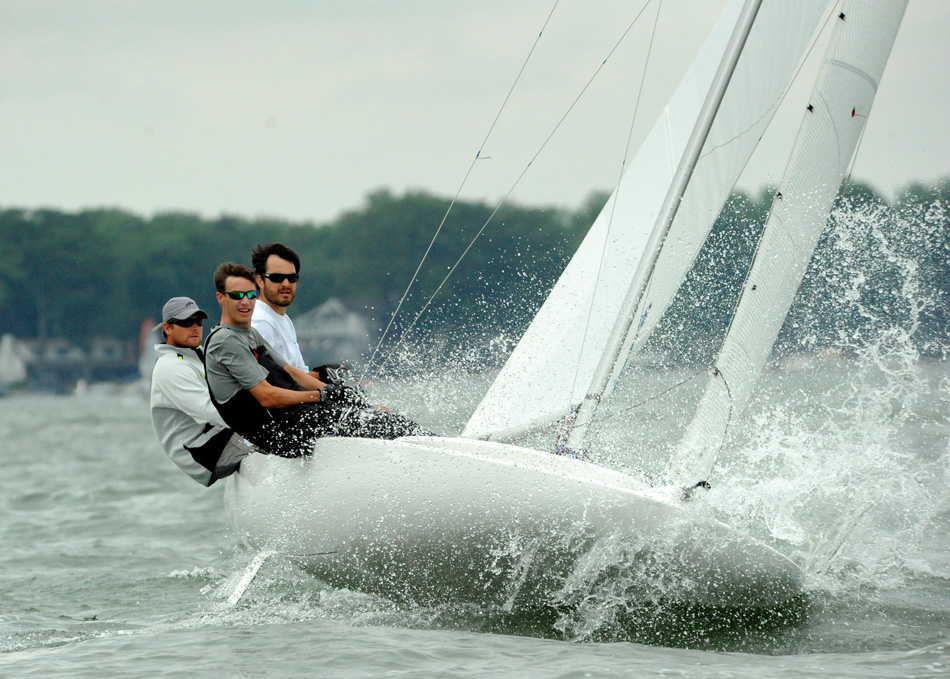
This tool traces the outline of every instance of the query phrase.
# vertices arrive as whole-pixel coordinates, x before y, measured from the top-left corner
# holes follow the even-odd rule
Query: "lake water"
[[[950,677],[950,515],[948,457],[950,426],[950,367],[945,363],[853,363],[816,359],[791,363],[771,374],[744,428],[718,466],[712,489],[702,501],[716,517],[777,547],[806,569],[807,594],[802,601],[759,617],[662,607],[641,609],[610,595],[618,583],[605,583],[574,610],[515,616],[448,603],[432,609],[406,607],[354,592],[330,589],[277,558],[266,563],[237,606],[223,601],[253,556],[236,543],[222,511],[222,484],[205,490],[179,472],[163,454],[151,430],[146,399],[134,393],[91,391],[81,396],[14,395],[0,400],[0,676],[9,677],[542,677]],[[449,380],[377,390],[388,402],[446,432],[465,415]],[[634,469],[646,461],[618,454],[615,465]]]

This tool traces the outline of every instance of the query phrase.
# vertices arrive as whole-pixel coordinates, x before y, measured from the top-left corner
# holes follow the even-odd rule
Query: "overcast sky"
[[[177,209],[214,217],[222,213],[324,222],[360,205],[368,191],[422,189],[450,197],[455,194],[553,5],[555,0],[267,0],[0,0],[0,206],[80,208],[114,205],[144,215]],[[647,0],[561,0],[490,139],[462,196],[495,202],[507,192]],[[950,1],[911,0],[854,166],[854,175],[887,192],[912,179],[933,180],[950,175],[949,91],[945,69],[950,62]],[[512,199],[523,204],[575,207],[594,189],[609,189],[616,183],[658,2],[654,0],[515,190]],[[724,5],[725,0],[664,0],[634,128],[635,142],[644,136]],[[766,148],[754,169],[759,175],[781,171]]]

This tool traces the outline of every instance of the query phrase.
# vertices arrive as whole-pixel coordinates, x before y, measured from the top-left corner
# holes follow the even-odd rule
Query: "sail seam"
[[[878,87],[878,82],[868,73],[864,70],[858,68],[851,64],[835,59],[828,59],[825,63],[840,68],[858,76],[870,84],[876,94]]]

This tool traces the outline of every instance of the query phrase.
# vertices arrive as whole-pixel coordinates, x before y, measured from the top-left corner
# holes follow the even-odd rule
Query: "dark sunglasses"
[[[201,328],[203,324],[203,319],[197,318],[199,319],[186,319],[182,320],[176,319],[171,319],[166,322],[172,325],[187,328],[194,327],[192,326],[196,325]]]
[[[259,291],[254,290],[252,291],[229,291],[224,293],[229,297],[234,300],[239,300],[245,297],[249,300],[255,300],[259,295]]]
[[[274,283],[282,283],[286,280],[292,283],[297,283],[299,279],[299,274],[295,273],[290,274],[278,273],[266,273],[260,275]]]

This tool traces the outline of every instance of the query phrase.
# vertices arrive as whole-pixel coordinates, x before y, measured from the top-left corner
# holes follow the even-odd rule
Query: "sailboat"
[[[906,5],[906,0],[848,0],[830,9],[826,0],[736,0],[730,3],[578,250],[459,437],[414,437],[389,441],[331,438],[318,440],[313,456],[298,461],[252,454],[227,482],[225,504],[237,535],[258,554],[285,554],[329,584],[423,605],[450,601],[515,609],[551,603],[575,582],[612,567],[632,570],[641,584],[624,594],[646,600],[740,607],[778,605],[800,595],[804,587],[801,567],[775,549],[708,516],[695,494],[702,493],[728,429],[750,394],[799,285],[859,139]],[[663,478],[653,483],[584,461],[596,440],[598,422],[619,382],[636,378],[636,361],[674,297],[793,78],[813,36],[830,23],[833,30],[780,185],[721,349],[709,369],[705,394]],[[560,455],[512,444],[533,431],[559,430]]]

